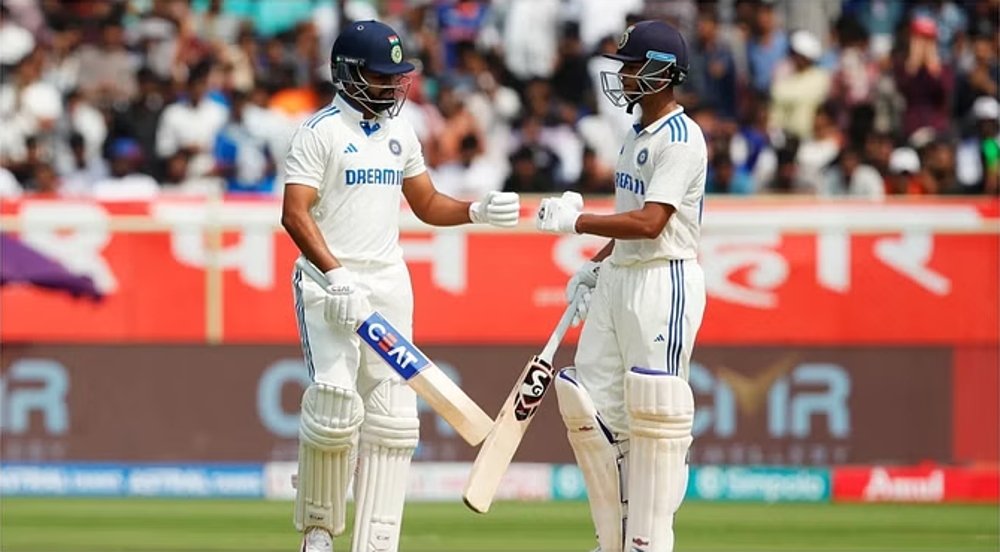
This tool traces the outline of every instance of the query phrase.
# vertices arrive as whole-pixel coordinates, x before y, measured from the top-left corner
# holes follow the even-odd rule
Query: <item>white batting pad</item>
[[[299,439],[299,454],[294,522],[296,528],[301,532],[310,527],[319,527],[327,530],[336,537],[346,530],[346,510],[347,492],[353,466],[350,462],[355,434],[360,426],[364,415],[364,411],[360,396],[351,390],[320,383],[313,383],[304,391],[301,407]]]
[[[602,421],[589,394],[576,380],[576,370],[571,367],[561,370],[556,378],[555,385],[560,412],[568,431],[568,438],[586,485],[590,508],[601,552],[621,552],[623,548],[623,531],[628,508],[627,487],[628,440],[616,441],[615,437]]]
[[[687,482],[686,456],[692,441],[692,430],[695,408],[692,390],[684,379],[664,373],[634,368],[625,376],[625,400],[629,416],[631,440],[630,462],[631,476],[629,483],[630,515],[627,525],[626,546],[633,552],[671,552],[674,546],[673,517],[684,498]]]
[[[355,483],[355,502],[356,510],[352,544],[352,552],[394,552],[398,550],[403,511],[411,459],[419,441],[419,424],[415,393],[401,381],[387,380],[377,387],[366,402],[366,413],[360,436],[359,469]]]

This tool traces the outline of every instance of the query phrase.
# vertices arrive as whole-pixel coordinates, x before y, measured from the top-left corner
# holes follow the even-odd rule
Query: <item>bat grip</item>
[[[556,327],[542,351],[539,355],[540,358],[551,364],[553,357],[570,326],[576,313],[579,302],[582,300],[586,286],[582,285],[578,287],[573,299],[566,308]]]
[[[307,275],[311,279],[316,283],[325,289],[330,285],[329,281],[324,273],[304,257],[299,257],[294,264]]]

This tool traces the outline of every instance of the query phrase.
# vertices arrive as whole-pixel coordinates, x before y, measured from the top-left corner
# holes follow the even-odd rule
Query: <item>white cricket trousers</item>
[[[580,336],[575,358],[575,364],[578,381],[591,396],[599,413],[612,431],[621,436],[628,435],[628,419],[624,401],[624,376],[633,366],[662,371],[688,379],[690,361],[696,337],[702,321],[706,302],[704,274],[696,259],[656,261],[640,265],[618,266],[604,262]]]
[[[355,390],[364,398],[381,382],[395,377],[395,372],[365,345],[355,333],[331,326],[324,317],[324,290],[296,267],[293,273],[293,288],[297,322],[304,358],[312,381]],[[413,297],[408,269],[404,261],[399,263],[372,268],[354,266],[348,267],[356,275],[358,288],[367,293],[372,307],[388,319],[406,339],[412,341]]]

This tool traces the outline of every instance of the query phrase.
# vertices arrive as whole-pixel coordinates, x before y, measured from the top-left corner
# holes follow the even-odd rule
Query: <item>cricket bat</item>
[[[578,302],[583,295],[580,291],[566,309],[542,351],[528,362],[500,412],[492,429],[479,451],[463,491],[463,501],[473,511],[484,514],[488,512],[501,482],[555,374],[552,365],[553,358],[576,312]]]
[[[357,335],[398,374],[406,381],[408,385],[470,445],[476,446],[482,443],[493,427],[493,420],[452,380],[423,353],[397,330],[376,310],[362,322],[356,330]],[[330,285],[325,274],[307,260],[301,257],[296,262],[296,266],[324,289]]]

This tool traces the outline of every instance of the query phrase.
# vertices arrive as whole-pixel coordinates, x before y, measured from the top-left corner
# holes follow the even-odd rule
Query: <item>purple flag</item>
[[[33,285],[43,288],[68,292],[75,297],[85,296],[98,300],[103,296],[90,277],[73,274],[60,263],[26,245],[16,238],[7,234],[0,234],[0,286],[17,283]]]

